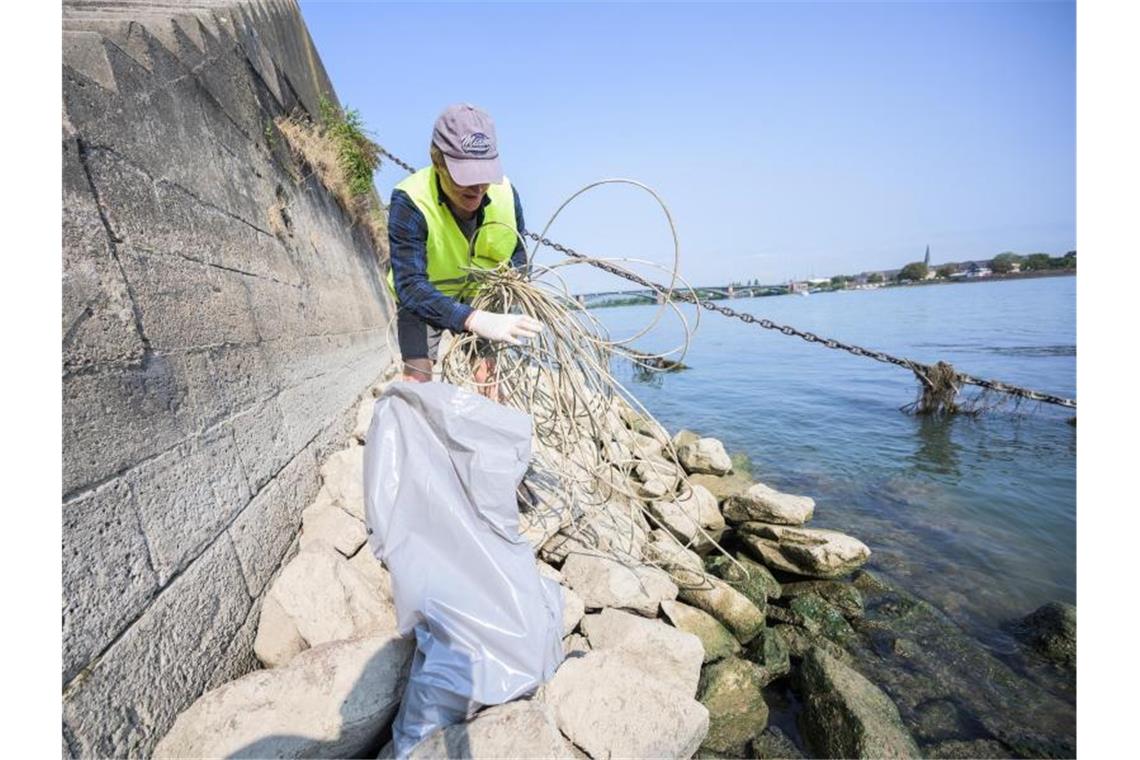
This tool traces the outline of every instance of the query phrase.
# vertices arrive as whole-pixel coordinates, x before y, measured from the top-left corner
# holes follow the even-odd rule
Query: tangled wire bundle
[[[679,252],[675,228],[663,202],[650,188],[631,180],[606,180],[583,188],[558,209],[547,228],[571,200],[599,184],[622,183],[639,187],[654,195],[667,217],[675,246],[672,268],[632,259],[605,259],[612,268],[636,263],[666,271],[671,285],[658,291],[659,305],[648,324],[628,338],[613,340],[603,325],[569,293],[563,274],[566,267],[587,265],[598,259],[570,258],[545,267],[534,262],[532,249],[525,273],[505,266],[490,270],[468,269],[469,300],[473,308],[503,313],[523,313],[542,321],[547,328],[536,338],[520,345],[490,345],[469,332],[456,336],[441,357],[443,379],[460,386],[484,391],[494,385],[503,403],[530,414],[534,424],[534,454],[527,480],[540,501],[528,519],[539,522],[544,539],[561,532],[568,550],[600,550],[622,562],[662,565],[677,580],[679,563],[695,584],[706,583],[703,568],[691,562],[692,555],[675,549],[716,548],[729,557],[702,523],[701,501],[688,479],[669,434],[612,373],[615,358],[626,359],[644,371],[660,371],[682,360],[701,311],[692,324],[682,310],[674,286],[696,296],[677,271]],[[680,345],[651,355],[630,346],[670,314],[681,323],[683,335]],[[494,362],[493,376],[486,379],[480,370],[488,358]],[[647,536],[658,527],[653,549],[645,552]]]

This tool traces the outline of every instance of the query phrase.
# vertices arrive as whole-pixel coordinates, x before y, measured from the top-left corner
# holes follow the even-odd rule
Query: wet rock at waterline
[[[770,725],[758,736],[751,743],[751,756],[760,760],[777,759],[786,760],[804,758],[803,754],[791,739],[778,727]]]
[[[787,675],[791,670],[790,652],[787,643],[782,635],[772,628],[764,628],[746,647],[744,657],[762,668],[765,674],[764,679],[765,685],[775,679]]]
[[[1018,637],[1035,652],[1046,659],[1065,667],[1072,668],[1076,666],[1076,608],[1072,605],[1056,602],[1051,602],[1042,606],[1024,618],[1017,627]]]
[[[732,468],[732,463],[722,443],[714,438],[700,438],[695,441],[687,443],[677,448],[678,460],[688,473],[703,473],[719,475],[727,474]]]
[[[801,576],[827,578],[841,577],[855,570],[865,563],[871,554],[870,549],[859,540],[838,531],[785,526],[754,522],[745,522],[738,526],[737,533],[744,545],[770,568]]]
[[[965,633],[955,621],[924,600],[888,584],[873,572],[859,571],[853,579],[864,598],[864,615],[850,621],[857,635],[846,643],[857,670],[890,694],[908,728],[924,749],[953,737],[993,739],[1003,744],[1005,756],[1072,757],[1075,753],[1076,726],[1071,705],[995,657],[983,644]],[[938,705],[953,705],[954,710],[936,711]]]
[[[801,718],[805,738],[817,754],[824,757],[865,758],[921,758],[918,746],[902,722],[897,708],[886,694],[858,672],[831,657],[818,648],[812,648],[805,655],[798,674],[803,710]]]
[[[750,742],[762,733],[767,725],[769,711],[762,692],[767,682],[765,672],[752,662],[736,657],[729,657],[705,668],[701,675],[699,701],[709,710],[709,730],[701,746],[703,750],[738,757],[744,755]]]
[[[854,584],[832,580],[815,580],[782,584],[783,597],[792,598],[807,594],[817,594],[841,612],[846,618],[851,619],[859,617],[863,614],[864,604],[862,595]]]
[[[838,644],[842,645],[854,635],[854,631],[839,609],[829,603],[815,592],[795,596],[787,601],[787,607],[770,607],[767,612],[768,619],[800,627],[812,634],[822,635]]]
[[[801,525],[810,520],[814,513],[815,501],[809,497],[783,493],[757,482],[743,493],[730,496],[724,501],[723,510],[725,519],[733,524],[752,521],[788,525]]]
[[[854,659],[850,653],[842,647],[819,634],[810,632],[802,627],[779,622],[770,629],[782,639],[791,658],[798,660],[803,658],[811,648],[818,648],[824,651],[834,658],[849,665],[854,663]]]

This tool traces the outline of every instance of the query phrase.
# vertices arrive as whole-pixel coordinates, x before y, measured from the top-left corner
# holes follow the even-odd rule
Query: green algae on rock
[[[814,646],[807,653],[798,672],[804,706],[801,719],[806,739],[817,754],[824,757],[867,758],[917,758],[921,756],[917,745],[902,721],[897,708],[888,696],[864,676]]]
[[[705,611],[679,602],[666,600],[661,602],[661,608],[668,620],[677,628],[698,637],[704,649],[704,663],[708,663],[728,657],[741,651],[741,645],[727,628]]]
[[[709,711],[709,729],[701,748],[738,757],[743,756],[750,742],[762,732],[767,725],[769,710],[761,692],[766,683],[763,669],[751,662],[737,657],[730,657],[705,668],[701,677],[699,700]]]

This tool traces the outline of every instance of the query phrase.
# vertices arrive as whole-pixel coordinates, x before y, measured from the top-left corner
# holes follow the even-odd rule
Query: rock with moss
[[[975,736],[980,729],[1006,747],[1006,756],[1075,757],[1076,722],[1073,702],[1042,686],[1042,673],[1025,673],[1014,669],[962,629],[960,624],[935,606],[901,588],[894,588],[872,572],[862,571],[852,579],[866,600],[864,615],[851,621],[858,635],[845,646],[853,655],[859,671],[890,694],[907,726],[923,748],[952,736]],[[932,706],[953,704],[954,710],[937,713]]]
[[[707,569],[739,590],[762,609],[766,607],[768,599],[777,599],[781,597],[781,585],[767,568],[742,554],[737,554],[735,562],[722,554],[714,554],[706,562]]]
[[[770,629],[782,638],[792,659],[799,660],[803,658],[812,647],[820,648],[834,658],[850,665],[854,663],[854,659],[849,652],[837,644],[818,634],[809,631],[799,626],[786,623],[779,623]]]
[[[863,596],[854,584],[831,580],[812,580],[783,584],[782,589],[784,597],[791,598],[813,593],[818,595],[841,612],[846,618],[851,619],[863,616],[864,606]]]
[[[709,663],[736,654],[742,650],[742,646],[726,628],[712,616],[700,609],[675,601],[663,601],[660,606],[667,619],[678,629],[697,636],[704,649],[703,663]]]
[[[814,646],[806,654],[798,672],[803,708],[801,719],[804,735],[815,754],[824,757],[865,758],[921,758],[918,746],[902,721],[896,706],[886,694],[858,672]]]
[[[744,493],[734,495],[726,499],[723,508],[725,518],[730,522],[737,523],[752,521],[788,525],[801,525],[811,519],[814,511],[815,501],[809,497],[783,493],[761,483],[756,483],[748,488]]]
[[[678,587],[678,599],[707,612],[727,627],[741,644],[747,644],[765,627],[765,613],[743,594],[721,579],[707,574],[701,576],[690,570],[682,570],[672,576]]]
[[[761,667],[765,673],[765,684],[788,674],[791,670],[790,655],[789,649],[784,637],[772,628],[765,628],[749,643],[745,650],[745,658]]]
[[[1073,668],[1076,664],[1076,608],[1072,605],[1056,602],[1051,602],[1042,606],[1024,618],[1017,627],[1018,637],[1035,652],[1046,659],[1068,668]]]
[[[770,568],[801,576],[821,578],[837,578],[856,570],[866,562],[871,553],[868,547],[857,539],[837,531],[796,527],[757,522],[745,522],[738,526],[737,532],[746,548]]]
[[[776,726],[771,725],[751,742],[751,756],[762,760],[789,759],[797,760],[806,757],[789,736]]]
[[[769,711],[762,692],[765,682],[763,670],[753,663],[737,657],[730,657],[705,668],[702,674],[698,700],[709,710],[709,730],[702,744],[702,749],[735,757],[744,756],[750,742],[762,732],[767,725]]]
[[[812,592],[799,595],[789,600],[787,609],[792,619],[783,621],[801,626],[813,634],[818,634],[842,645],[854,635],[854,631],[839,609],[827,602],[817,593]]]

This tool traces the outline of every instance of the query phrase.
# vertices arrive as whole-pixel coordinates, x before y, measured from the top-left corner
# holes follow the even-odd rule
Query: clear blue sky
[[[484,107],[496,120],[504,168],[521,192],[528,228],[539,231],[564,199],[591,180],[632,177],[653,186],[667,201],[679,228],[683,273],[698,285],[757,278],[765,282],[901,266],[920,257],[929,243],[933,262],[990,257],[1002,251],[1063,253],[1075,247],[1075,9],[1073,3],[708,4],[469,4],[301,2],[303,14],[342,103],[359,110],[380,144],[412,163],[425,165],[433,120],[448,103],[466,101]],[[650,199],[629,189],[606,187],[575,201],[551,229],[550,237],[596,255],[641,257],[664,263],[672,256],[666,225]],[[385,199],[404,172],[389,164],[375,178]],[[573,282],[577,290],[615,287],[610,275],[596,273]]]

